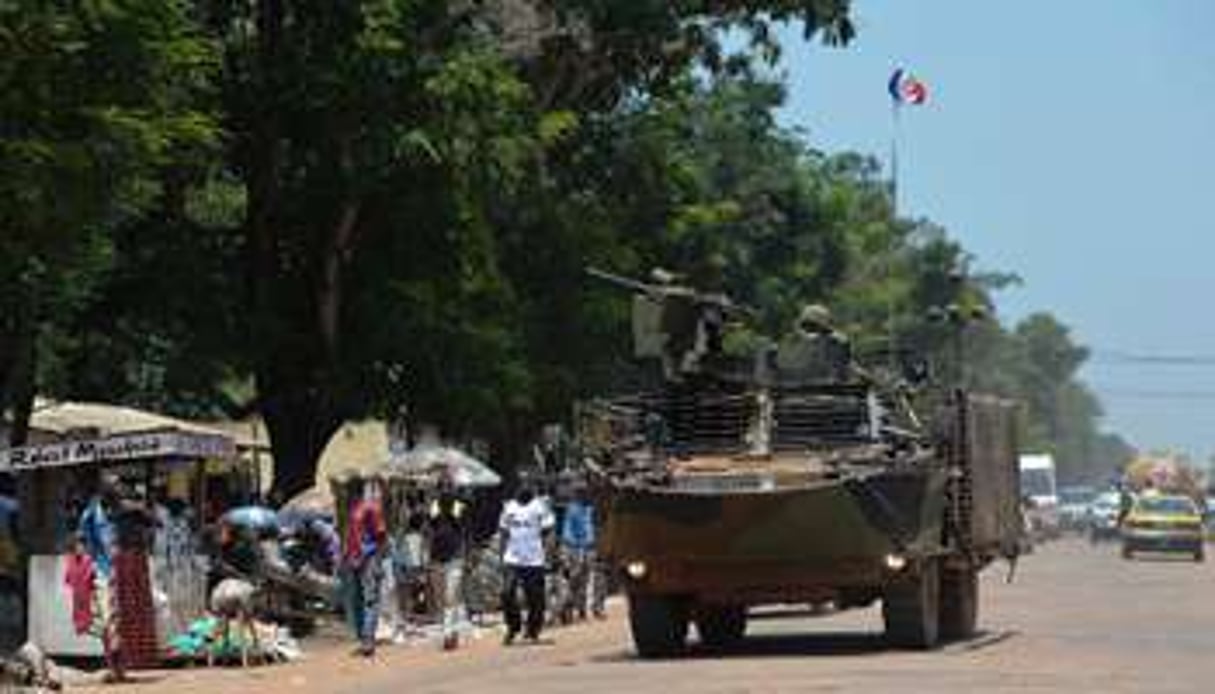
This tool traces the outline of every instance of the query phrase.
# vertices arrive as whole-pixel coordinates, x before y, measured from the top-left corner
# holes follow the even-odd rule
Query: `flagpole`
[[[897,225],[898,211],[898,151],[900,102],[892,97],[891,104],[891,111],[892,127],[890,145],[890,191],[892,210],[892,218]],[[898,358],[897,351],[897,338],[895,324],[895,301],[892,294],[888,293],[887,306],[886,326],[888,337],[887,357],[888,361],[887,366],[891,373],[895,373]],[[893,254],[886,253],[886,280],[890,281],[894,273],[893,260]]]
[[[893,223],[897,225],[899,220],[899,163],[898,159],[901,130],[900,118],[901,108],[904,103],[923,104],[927,96],[927,91],[923,83],[900,67],[896,67],[887,83],[887,89],[891,99],[890,186],[890,192]],[[896,343],[895,309],[893,294],[888,301],[887,329],[890,337],[891,367],[895,359]],[[888,254],[886,272],[888,277],[893,274],[893,255]]]
[[[900,134],[900,119],[901,105],[898,100],[892,99],[891,113],[892,125],[890,149],[891,202],[894,216],[897,217],[899,208],[898,189],[899,165],[898,153]]]

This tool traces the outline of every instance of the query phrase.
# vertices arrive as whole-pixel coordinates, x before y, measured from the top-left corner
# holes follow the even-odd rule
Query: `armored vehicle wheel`
[[[891,644],[903,648],[926,649],[934,647],[938,643],[940,622],[940,599],[941,581],[938,563],[934,560],[927,560],[917,569],[909,569],[908,573],[890,584],[885,591],[882,608],[886,637]]]
[[[1121,555],[1123,559],[1128,559],[1128,560],[1133,558],[1133,550],[1130,545],[1124,542],[1121,549]]]
[[[957,569],[946,569],[941,572],[940,617],[940,624],[939,628],[941,637],[947,640],[956,640],[969,638],[974,635],[977,624],[979,589],[977,572],[971,567]]]
[[[696,618],[696,627],[702,644],[713,648],[726,647],[740,640],[744,636],[747,622],[746,608],[739,606],[706,609]]]
[[[1204,548],[1200,546],[1193,554],[1193,559],[1196,563],[1200,563],[1204,562],[1205,558],[1205,552]]]
[[[677,655],[685,646],[689,623],[687,604],[676,596],[646,595],[631,594],[629,598],[629,616],[632,635],[637,652],[643,658],[662,658]]]

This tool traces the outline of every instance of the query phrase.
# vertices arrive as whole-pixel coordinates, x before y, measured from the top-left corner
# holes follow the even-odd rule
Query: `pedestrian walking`
[[[350,496],[352,503],[347,528],[343,558],[343,571],[350,597],[351,616],[359,642],[358,653],[365,657],[374,656],[379,613],[380,591],[383,574],[382,554],[386,544],[386,528],[381,505],[360,478],[350,481]]]
[[[545,601],[546,539],[554,524],[553,514],[545,502],[535,496],[529,485],[521,485],[515,499],[506,502],[500,518],[501,546],[505,575],[502,599],[502,609],[507,628],[504,638],[505,645],[510,645],[524,628],[518,602],[518,594],[521,589],[527,606],[526,639],[537,641],[544,623]]]
[[[430,557],[440,577],[438,597],[441,603],[443,646],[444,650],[455,650],[459,643],[459,627],[463,617],[463,575],[465,538],[464,529],[465,503],[458,499],[449,482],[440,484],[437,497],[431,509],[430,526]]]
[[[586,487],[580,487],[574,492],[574,497],[566,506],[560,534],[562,556],[569,577],[571,602],[577,617],[584,620],[587,616],[588,608],[597,617],[603,617],[603,582],[596,574],[597,565],[595,547],[596,539],[595,510]]]
[[[114,586],[114,556],[116,549],[116,531],[109,515],[117,505],[117,497],[111,485],[99,482],[81,515],[78,524],[82,550],[89,558],[93,568],[93,589],[90,596],[92,621],[89,632],[101,639],[105,661],[109,669],[107,680],[114,682],[126,681],[125,670],[117,626],[117,603]]]
[[[120,659],[124,668],[153,666],[159,658],[156,636],[156,609],[153,601],[152,582],[148,560],[155,521],[146,499],[129,487],[124,487],[125,495],[118,497],[113,506],[114,535],[116,548],[113,558],[113,599],[117,605],[113,615],[120,648]]]
[[[416,622],[419,603],[423,603],[428,583],[427,576],[429,561],[426,537],[427,514],[425,506],[420,500],[411,497],[405,504],[403,522],[398,524],[399,533],[393,542],[398,606],[400,621],[396,638],[402,641],[418,633]]]

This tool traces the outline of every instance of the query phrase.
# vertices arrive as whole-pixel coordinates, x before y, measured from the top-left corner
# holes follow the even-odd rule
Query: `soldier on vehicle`
[[[705,358],[722,352],[722,343],[728,315],[739,308],[725,294],[700,292],[689,287],[673,285],[669,281],[661,284],[662,330],[665,336],[663,355],[664,372],[669,380],[680,380],[685,376],[699,371]],[[655,279],[672,277],[657,268],[652,275]]]
[[[851,380],[854,374],[851,345],[847,337],[834,328],[830,310],[819,304],[811,304],[804,307],[795,322],[793,333],[780,344],[776,359],[778,371],[799,381],[824,382],[839,382]]]
[[[704,292],[675,283],[676,275],[657,267],[650,273],[651,283],[636,281],[591,268],[589,272],[593,276],[636,292],[633,314],[635,353],[641,357],[660,357],[665,378],[670,381],[679,381],[701,370],[704,357],[721,352],[723,335],[728,317],[749,311],[736,304],[726,294]]]

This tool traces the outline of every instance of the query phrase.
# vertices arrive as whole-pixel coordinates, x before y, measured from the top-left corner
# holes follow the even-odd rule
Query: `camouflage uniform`
[[[847,338],[832,327],[830,312],[821,305],[813,304],[804,307],[797,321],[792,335],[782,341],[776,359],[778,370],[782,375],[792,377],[795,381],[816,382],[846,382],[852,377],[851,360],[851,349]]]

